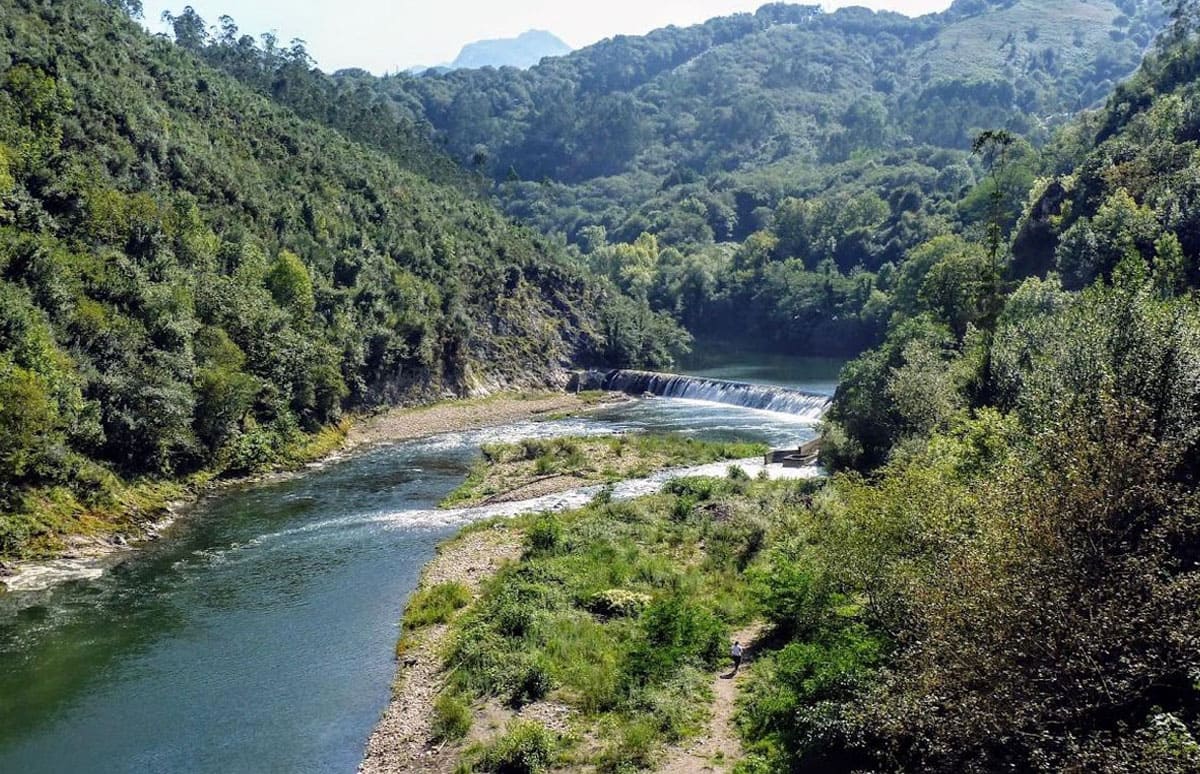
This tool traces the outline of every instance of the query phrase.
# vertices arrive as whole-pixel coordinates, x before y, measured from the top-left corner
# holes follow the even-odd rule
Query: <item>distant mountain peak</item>
[[[511,66],[523,69],[533,66],[548,56],[560,56],[571,52],[572,48],[554,34],[544,30],[529,30],[514,38],[504,38],[479,41],[464,45],[457,58],[448,66],[453,69],[475,69],[489,66],[496,67]]]

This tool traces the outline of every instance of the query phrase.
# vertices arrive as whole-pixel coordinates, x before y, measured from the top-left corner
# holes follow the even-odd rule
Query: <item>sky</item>
[[[222,14],[232,16],[243,33],[275,32],[282,43],[297,37],[306,41],[309,52],[321,68],[329,72],[356,66],[380,74],[419,65],[435,65],[453,60],[463,45],[476,40],[515,36],[529,29],[548,29],[576,49],[617,34],[640,34],[671,24],[682,26],[701,22],[713,17],[758,9],[766,0],[144,0],[144,21],[153,32],[165,30],[160,18],[165,9],[176,13],[189,3],[212,26]],[[917,15],[946,9],[952,0],[823,0],[826,11],[846,5],[859,5]]]

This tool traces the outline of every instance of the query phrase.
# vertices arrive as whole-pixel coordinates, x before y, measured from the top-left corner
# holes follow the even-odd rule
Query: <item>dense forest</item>
[[[797,353],[852,355],[878,342],[900,294],[897,269],[909,251],[937,236],[979,237],[997,185],[1005,192],[1005,215],[1015,221],[1033,177],[1064,162],[1055,133],[1075,113],[1100,101],[1137,66],[1166,19],[1160,0],[959,0],[943,13],[914,18],[853,7],[826,14],[816,6],[776,4],[692,27],[660,29],[644,37],[616,37],[525,71],[507,68],[378,77],[357,70],[326,75],[313,68],[301,41],[284,48],[269,35],[257,42],[226,16],[212,29],[189,8],[173,18],[176,41],[296,111],[404,159],[415,155],[391,136],[402,126],[404,138],[423,137],[445,149],[510,215],[571,245],[577,261],[704,337],[734,335]],[[986,155],[971,154],[973,139],[984,129],[1003,129],[1021,137],[1008,151],[1003,177],[992,176]]]
[[[179,46],[143,31],[127,14],[128,3],[5,1],[0,8],[0,486],[0,556],[52,548],[58,533],[96,527],[97,514],[126,512],[138,504],[122,484],[143,476],[179,478],[199,471],[247,473],[275,463],[347,410],[500,384],[544,382],[572,362],[665,364],[687,338],[670,320],[587,275],[552,244],[510,221],[464,186],[455,166],[417,134],[393,124],[370,149],[270,101]],[[301,113],[367,122],[331,95],[312,95]]]

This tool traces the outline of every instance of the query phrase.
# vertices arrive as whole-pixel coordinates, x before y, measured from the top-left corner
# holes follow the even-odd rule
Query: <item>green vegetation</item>
[[[1195,493],[1200,372],[1200,301],[1189,291],[1197,281],[1190,170],[1196,157],[1195,78],[1200,51],[1194,4],[1184,3],[1163,45],[1101,111],[1058,138],[1065,170],[1033,187],[1006,260],[1007,286],[975,295],[966,324],[920,294],[910,314],[894,316],[884,344],[847,367],[827,426],[827,462],[845,471],[792,520],[788,539],[767,549],[763,612],[790,641],[756,667],[740,721],[750,751],[743,771],[856,770],[990,771],[1003,770],[1190,771],[1200,765],[1200,661],[1191,645],[1200,634],[1196,556],[1200,531]]]
[[[477,766],[466,770],[480,770],[502,774],[537,774],[547,769],[557,745],[553,734],[537,723],[530,721],[514,721],[503,736],[482,749]]]
[[[1062,160],[1038,151],[1074,113],[1107,97],[1116,82],[1132,72],[1166,20],[1160,0],[957,0],[947,11],[915,19],[855,7],[824,14],[817,5],[768,4],[755,13],[714,19],[704,24],[608,40],[525,71],[492,68],[376,78],[357,70],[327,76],[313,69],[301,42],[284,49],[269,35],[259,44],[224,16],[215,35],[188,9],[175,19],[178,42],[282,104],[408,163],[426,137],[447,150],[480,189],[488,188],[511,216],[570,243],[576,259],[644,305],[671,314],[698,336],[740,334],[796,353],[852,355],[878,342],[900,301],[897,274],[909,251],[935,236],[955,234],[983,237],[999,186],[1006,220],[1014,220],[1037,172]],[[657,323],[624,298],[604,322],[605,335],[622,352],[640,352],[657,337],[636,335]],[[995,126],[1019,136],[1001,177],[990,175],[988,160],[969,154],[978,132]]]
[[[436,585],[416,592],[408,603],[404,615],[404,625],[406,629],[419,629],[430,625],[447,623],[455,612],[466,606],[471,600],[471,592],[464,584],[455,582],[450,582]]]
[[[947,13],[920,18],[780,5],[686,29],[613,40],[532,69],[381,78],[314,71],[302,46],[247,39],[226,19],[215,39],[192,11],[175,18],[176,44],[147,36],[122,14],[136,3],[0,1],[0,556],[51,552],[67,533],[121,527],[208,476],[255,471],[335,444],[342,411],[471,387],[480,380],[544,374],[568,361],[663,364],[687,339],[665,312],[704,335],[744,323],[747,334],[798,351],[869,351],[847,366],[824,431],[829,482],[769,484],[739,476],[675,481],[656,497],[515,519],[526,549],[473,596],[459,584],[436,585],[413,597],[400,652],[418,628],[448,624],[447,684],[434,709],[434,734],[448,742],[468,736],[481,707],[567,706],[569,734],[524,719],[462,751],[463,767],[504,772],[593,765],[607,772],[642,769],[702,727],[709,683],[734,627],[761,617],[772,627],[741,696],[742,771],[1196,771],[1200,766],[1200,297],[1200,13],[1195,2],[1171,3],[1173,22],[1134,77],[1117,87],[1165,21],[1157,2],[958,0]],[[669,465],[761,453],[761,449],[641,437],[560,440],[496,447],[453,499],[466,502],[550,474],[603,482]],[[469,190],[489,186],[507,211],[556,236],[542,239],[509,222]],[[432,137],[473,168],[463,172],[429,149]],[[1104,109],[1071,121],[1066,115],[1113,92]]]
[[[453,695],[447,694],[442,694],[435,700],[433,708],[434,713],[432,728],[435,739],[442,742],[452,742],[462,739],[469,733],[472,723],[472,715],[468,705]]]
[[[137,3],[74,0],[45,4],[0,0],[0,454],[0,557],[43,554],[60,548],[65,535],[92,529],[135,528],[148,514],[121,514],[122,493],[139,483],[246,474],[288,463],[290,449],[328,447],[326,431],[345,411],[469,390],[483,381],[545,378],[567,361],[665,364],[687,338],[669,319],[585,276],[556,246],[515,225],[462,187],[463,176],[418,133],[333,92],[306,91],[298,117],[299,86],[280,105],[200,59],[196,41],[208,33],[193,15],[176,24],[180,45],[147,34],[126,15]],[[306,72],[300,52],[268,51]],[[372,147],[354,142],[348,122],[374,137]]]
[[[1057,170],[1029,185],[1025,204],[1010,217],[997,204],[1018,140],[1001,132],[983,135],[979,147],[993,186],[976,197],[981,214],[975,233],[942,235],[911,248],[896,270],[883,344],[847,366],[826,429],[828,482],[798,484],[703,480],[680,482],[661,496],[619,505],[600,502],[576,513],[525,518],[528,553],[498,576],[456,622],[460,642],[448,658],[457,690],[521,705],[543,695],[571,706],[577,722],[557,760],[619,770],[649,768],[662,744],[694,733],[704,675],[731,625],[761,616],[772,628],[747,676],[737,720],[746,751],[738,771],[1195,771],[1200,765],[1200,499],[1200,307],[1194,196],[1200,97],[1200,13],[1184,2],[1160,47],[1102,111],[1064,130],[1053,142]]]
[[[533,745],[541,757],[548,748],[562,766],[597,761],[604,771],[624,771],[652,764],[665,744],[696,734],[704,717],[710,674],[724,660],[730,626],[747,622],[755,607],[743,569],[753,561],[763,543],[775,493],[742,477],[722,479],[684,479],[671,483],[664,494],[627,504],[598,501],[580,511],[522,517],[507,525],[526,534],[525,555],[485,582],[480,598],[452,621],[452,646],[447,656],[448,692],[482,701],[493,698],[513,709],[543,701],[561,702],[571,709],[577,730],[590,738],[569,734],[549,746]],[[529,738],[550,739],[531,727],[521,726],[480,750],[467,749],[464,757],[491,772],[508,750],[525,749]]]
[[[442,501],[440,507],[459,507],[476,504],[515,492],[529,485],[548,478],[562,478],[574,486],[598,482],[613,483],[624,479],[644,477],[654,472],[670,468],[763,456],[768,450],[765,445],[754,443],[724,443],[704,441],[677,435],[632,434],[609,437],[569,437],[549,439],[529,439],[516,443],[483,445],[481,459],[472,468],[465,481]]]

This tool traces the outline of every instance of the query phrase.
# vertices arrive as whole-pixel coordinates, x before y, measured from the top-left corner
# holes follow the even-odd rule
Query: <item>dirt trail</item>
[[[749,665],[752,661],[763,627],[762,623],[757,623],[732,635],[744,646],[743,665],[735,677],[727,667],[714,679],[712,687],[713,695],[712,713],[706,732],[699,738],[694,740],[685,748],[674,748],[669,751],[664,763],[658,770],[659,774],[694,774],[698,772],[729,772],[741,756],[741,743],[734,725],[734,716],[738,692]]]

